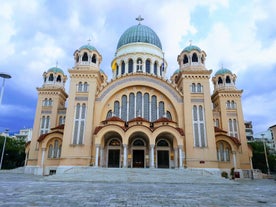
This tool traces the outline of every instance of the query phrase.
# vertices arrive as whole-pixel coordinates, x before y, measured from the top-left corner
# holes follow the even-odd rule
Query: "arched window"
[[[88,90],[88,83],[86,81],[83,86],[83,92],[87,92]]]
[[[192,62],[198,62],[198,57],[196,53],[193,53],[192,58]]]
[[[157,144],[157,146],[162,147],[168,147],[169,145],[167,141],[165,140],[159,140]]]
[[[85,52],[82,57],[82,61],[88,61],[88,56],[86,52]]]
[[[49,80],[50,81],[54,81],[54,78],[53,74],[50,74],[48,81]]]
[[[166,114],[167,119],[172,120],[172,117],[170,112],[168,110]]]
[[[116,117],[119,117],[119,101],[115,101],[114,104],[114,113]]]
[[[194,139],[195,147],[205,147],[207,146],[206,141],[205,130],[205,126],[204,113],[203,108],[201,105],[199,106],[194,105],[193,108],[193,121],[194,135]]]
[[[125,72],[125,62],[123,60],[122,63],[121,68],[122,66],[121,70],[121,74],[124,74]]]
[[[133,60],[131,59],[129,59],[128,66],[128,73],[132,73],[133,71]]]
[[[159,104],[159,118],[163,117],[165,114],[166,116],[164,106],[164,102],[162,101],[160,101]]]
[[[59,74],[56,81],[58,82],[61,82],[61,76]]]
[[[121,145],[120,141],[116,139],[112,139],[109,143],[109,146],[120,146]]]
[[[217,157],[218,161],[225,162],[229,162],[230,160],[230,149],[229,145],[225,142],[221,142],[223,141],[217,143]]]
[[[154,94],[151,98],[151,121],[153,121],[157,120],[157,99],[155,95]]]
[[[136,117],[142,117],[142,93],[141,92],[137,92],[136,103]]]
[[[192,83],[192,93],[195,93],[196,91],[196,84],[194,83]]]
[[[94,54],[93,53],[92,60],[91,59],[92,63],[96,63],[96,55]]]
[[[144,146],[145,145],[143,141],[141,139],[137,139],[133,142],[133,146]]]
[[[74,144],[83,144],[84,138],[84,127],[86,115],[86,104],[79,105],[81,104],[79,103],[78,103],[75,108],[75,113],[74,126],[73,143]]]
[[[76,55],[76,60],[77,64],[79,61],[79,57],[80,56]]]
[[[221,77],[219,77],[218,80],[218,84],[223,84],[223,81]]]
[[[146,73],[150,73],[150,60],[148,58],[146,61]]]
[[[154,74],[157,75],[157,62],[155,62],[154,65]]]
[[[231,108],[234,109],[236,108],[236,103],[233,101],[231,101]]]
[[[231,80],[229,76],[226,76],[226,83],[230,84],[231,82]]]
[[[202,92],[202,86],[199,82],[197,85],[197,92],[200,93]]]
[[[188,63],[188,59],[187,55],[184,55],[183,61],[183,65],[184,64]]]
[[[116,78],[119,74],[119,68],[117,64],[116,65]]]
[[[135,114],[134,111],[134,104],[135,98],[134,93],[130,93],[129,98],[129,120],[133,119]]]
[[[48,154],[48,158],[53,158],[53,148],[52,144],[49,145]]]
[[[78,92],[82,92],[82,88],[83,88],[82,82],[79,82],[78,87]]]
[[[107,114],[106,119],[113,117],[112,116],[112,111],[110,109]]]
[[[137,72],[142,72],[143,69],[142,64],[142,59],[138,58],[137,61]]]
[[[55,140],[54,145],[54,158],[57,158],[58,156],[58,146],[59,148],[58,144],[58,140]]]
[[[204,64],[204,56],[202,54],[201,59],[201,63]]]
[[[125,121],[127,121],[127,96],[125,95],[123,95],[121,100],[122,104],[121,109],[121,119]]]
[[[229,99],[226,104],[226,108],[228,109],[232,108],[231,107]]]
[[[146,93],[144,95],[144,118],[147,120],[149,120],[149,95],[150,94]]]
[[[229,124],[228,122],[229,126],[229,134],[230,136],[238,138],[238,129],[237,120],[235,119],[229,119]]]

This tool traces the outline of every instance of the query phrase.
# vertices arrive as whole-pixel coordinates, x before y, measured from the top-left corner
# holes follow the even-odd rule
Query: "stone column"
[[[178,146],[179,152],[179,168],[182,169],[183,167],[183,156],[182,151],[183,153],[182,148],[184,146],[180,145]]]
[[[152,144],[151,146],[150,144],[150,168],[154,168],[154,146],[156,146]]]
[[[95,167],[98,167],[99,151],[99,145],[96,145],[96,149],[95,160]]]
[[[123,145],[124,149],[124,152],[123,165],[124,168],[127,168],[127,163],[128,157],[127,156],[128,152],[127,154],[128,149],[127,148],[127,144],[125,144]]]
[[[98,166],[102,167],[103,165],[104,149],[102,146],[100,149],[100,165]]]
[[[178,149],[176,148],[174,148],[174,163],[176,169],[178,166]]]
[[[231,152],[233,153],[233,163],[235,170],[237,168],[236,163],[236,152],[235,151]]]
[[[42,154],[41,163],[41,167],[38,173],[38,175],[44,175],[44,164],[45,154],[46,148],[42,148]]]

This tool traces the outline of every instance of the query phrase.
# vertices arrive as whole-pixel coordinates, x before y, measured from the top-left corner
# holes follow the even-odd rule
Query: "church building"
[[[252,168],[251,160],[252,152],[247,144],[241,98],[243,92],[235,87],[236,75],[226,68],[218,69],[212,78],[212,70],[206,69],[205,65],[207,54],[199,47],[191,44],[184,48],[176,58],[179,67],[168,80],[166,76],[167,64],[159,37],[150,27],[141,24],[141,17],[139,23],[128,28],[119,38],[114,57],[110,65],[113,76],[109,78],[101,68],[102,54],[94,46],[87,44],[82,46],[73,53],[74,65],[69,71],[69,91],[65,92],[65,85],[68,78],[60,68],[53,67],[44,72],[42,86],[37,88],[38,98],[33,128],[32,140],[26,146],[26,162],[25,173],[40,175],[47,175],[55,173],[64,173],[69,170],[86,167],[103,168],[168,168],[173,169],[198,168],[220,171],[229,170],[233,167],[241,173]],[[211,92],[211,82],[215,90]]]

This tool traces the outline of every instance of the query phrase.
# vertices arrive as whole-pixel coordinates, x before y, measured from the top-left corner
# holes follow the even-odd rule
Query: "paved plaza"
[[[173,206],[209,206],[213,207],[228,206],[276,206],[276,181],[273,179],[251,180],[240,180],[232,181],[228,180],[216,182],[206,180],[198,183],[194,180],[187,182],[178,183],[144,182],[135,182],[127,181],[123,182],[113,181],[86,181],[86,179],[63,179],[61,175],[44,177],[38,176],[28,175],[20,173],[18,174],[6,172],[0,172],[0,206],[59,206],[149,206]]]

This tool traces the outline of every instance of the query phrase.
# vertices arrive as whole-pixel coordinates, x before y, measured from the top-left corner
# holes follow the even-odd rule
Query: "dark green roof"
[[[117,49],[118,49],[124,45],[131,43],[141,42],[146,43],[152,44],[162,49],[162,46],[159,38],[155,32],[150,28],[144,25],[138,24],[139,25],[135,25],[127,29],[121,36],[117,45]]]
[[[78,49],[80,50],[85,49],[87,49],[91,51],[97,51],[95,47],[91,45],[87,44],[82,46]]]
[[[49,71],[46,72],[60,73],[64,75],[64,74],[63,70],[57,67],[53,67],[47,70]]]
[[[218,70],[215,74],[215,76],[220,75],[228,74],[232,74],[231,70],[230,70],[226,68],[222,68]]]
[[[190,46],[185,47],[182,52],[191,52],[193,50],[198,50],[196,51],[201,52],[201,50],[198,46],[192,45],[188,45]]]

